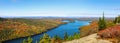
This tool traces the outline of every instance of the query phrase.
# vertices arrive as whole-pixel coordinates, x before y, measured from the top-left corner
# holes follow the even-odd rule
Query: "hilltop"
[[[113,43],[108,40],[98,39],[99,35],[98,37],[97,33],[93,34],[92,34],[88,36],[78,39],[66,42],[62,42],[65,43]]]

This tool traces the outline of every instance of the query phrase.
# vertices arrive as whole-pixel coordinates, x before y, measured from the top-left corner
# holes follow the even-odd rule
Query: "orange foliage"
[[[83,37],[94,33],[98,32],[98,25],[97,21],[93,21],[88,25],[86,26],[82,26],[80,29],[80,36]]]
[[[1,21],[0,22],[0,41],[8,40],[16,38],[28,36],[41,33],[48,30],[49,29],[53,28],[63,23],[64,22],[58,21],[60,20],[48,19],[7,19],[9,20]],[[6,31],[7,31],[7,32],[6,33]]]
[[[92,21],[94,22],[91,22],[90,26],[96,28],[98,28],[98,22],[96,21]]]

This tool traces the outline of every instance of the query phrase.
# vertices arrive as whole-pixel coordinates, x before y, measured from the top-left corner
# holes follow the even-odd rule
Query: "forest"
[[[56,27],[62,24],[64,24],[64,23],[60,21],[62,20],[56,19],[58,20],[52,19],[32,19],[18,18],[0,18],[0,41],[4,41],[13,39],[23,37],[29,36],[42,33]]]
[[[99,20],[98,21],[93,21],[88,25],[87,26],[82,26],[82,27],[80,27],[80,34],[79,33],[74,33],[74,35],[73,36],[68,36],[68,33],[67,32],[66,33],[64,33],[64,38],[63,39],[57,35],[56,35],[53,38],[50,38],[50,36],[48,34],[44,34],[42,38],[41,37],[39,41],[36,41],[36,43],[62,43],[62,42],[66,42],[66,41],[72,41],[72,40],[78,39],[84,37],[94,33],[98,33],[98,35],[103,35],[104,37],[114,37],[115,35],[114,35],[115,33],[114,33],[116,31],[112,30],[113,33],[112,36],[109,36],[109,34],[108,34],[110,31],[106,31],[106,28],[109,28],[113,26],[117,28],[117,26],[116,25],[118,25],[119,21],[120,21],[120,16],[116,17],[114,20],[106,20],[104,16],[99,18]],[[28,38],[27,40],[23,40],[23,42],[22,43],[32,43],[32,38],[29,37]],[[119,29],[116,29],[116,30],[119,30]],[[119,36],[116,36],[118,38]],[[107,29],[108,30],[108,29]],[[103,31],[102,30],[103,30]],[[101,31],[102,31],[102,32]],[[108,33],[107,33],[108,32]]]
[[[3,41],[9,40],[17,38],[29,36],[28,39],[24,39],[21,43],[31,43],[33,42],[33,38],[32,40],[31,35],[39,34],[49,30],[49,29],[54,28],[61,24],[62,24],[66,23],[61,21],[63,19],[31,19],[15,18],[6,18],[8,19],[4,18],[0,18],[0,40]],[[65,33],[64,34],[64,38],[59,37],[61,36],[55,35],[52,39],[48,34],[44,34],[43,37],[41,37],[39,41],[36,41],[36,43],[60,43],[73,40],[76,39],[78,39],[89,35],[94,33],[98,33],[98,35],[106,37],[112,37],[115,35],[111,36],[107,35],[108,36],[102,34],[106,34],[110,32],[105,30],[110,30],[105,28],[109,28],[113,26],[119,25],[120,21],[120,16],[114,18],[116,19],[112,20],[107,20],[104,16],[104,14],[102,18],[101,16],[98,20],[93,20],[92,23],[91,21],[89,25],[83,26],[79,28],[80,33],[74,33],[74,34],[73,36],[69,36],[67,32]],[[114,37],[119,37],[117,36],[116,36]],[[115,34],[114,32],[113,34]]]

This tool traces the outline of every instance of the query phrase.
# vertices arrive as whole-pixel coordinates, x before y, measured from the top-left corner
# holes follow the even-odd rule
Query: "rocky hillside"
[[[82,37],[82,38],[71,41],[65,42],[63,43],[119,43],[120,41],[120,25],[114,25],[116,26],[112,26],[100,31],[97,33],[89,35],[90,36]]]
[[[88,36],[78,39],[66,42],[62,42],[65,43],[112,43],[112,42],[108,40],[101,39],[97,38],[100,37],[95,33],[96,34],[92,34]]]

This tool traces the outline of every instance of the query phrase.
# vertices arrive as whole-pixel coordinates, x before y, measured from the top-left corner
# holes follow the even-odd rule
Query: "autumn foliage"
[[[97,21],[93,21],[88,25],[80,27],[80,37],[83,37],[94,33],[98,32],[98,22]]]
[[[98,32],[98,35],[102,38],[116,38],[120,37],[120,25],[115,26],[109,27],[105,29]]]
[[[17,38],[22,37],[24,37],[32,35],[41,33],[53,28],[58,26],[59,25],[63,23],[64,22],[62,22],[58,19],[59,20],[51,19],[30,19],[16,18],[8,18],[8,19],[3,21],[2,19],[0,22],[0,41],[3,41]]]

